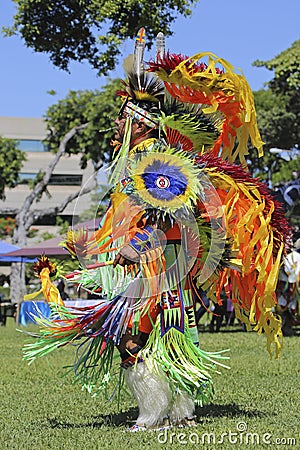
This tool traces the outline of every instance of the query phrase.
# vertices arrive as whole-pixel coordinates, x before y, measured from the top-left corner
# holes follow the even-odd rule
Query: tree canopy
[[[292,46],[281,53],[270,61],[256,61],[252,64],[259,67],[263,66],[270,70],[274,71],[274,77],[267,84],[267,90],[258,91],[255,97],[260,115],[261,127],[263,131],[267,146],[271,146],[286,149],[293,148],[299,146],[300,140],[300,55],[300,39],[292,44]]]
[[[34,51],[47,53],[54,65],[64,70],[68,70],[70,62],[87,60],[92,67],[97,70],[99,74],[106,74],[115,67],[121,44],[128,38],[134,38],[140,27],[147,26],[147,44],[150,49],[156,35],[161,31],[167,36],[172,34],[171,27],[173,22],[179,15],[188,16],[192,14],[191,7],[200,0],[103,0],[47,0],[13,0],[16,5],[17,10],[12,27],[3,29],[6,35],[20,34],[27,46],[34,49]]]
[[[80,196],[91,192],[94,188],[95,179],[81,187],[76,191],[61,198],[60,204],[44,209],[38,209],[35,204],[47,190],[48,183],[61,157],[71,153],[81,154],[81,164],[84,168],[89,160],[93,161],[95,173],[105,159],[109,157],[111,149],[109,143],[114,134],[112,129],[120,104],[120,99],[115,96],[115,91],[120,88],[120,80],[112,80],[100,91],[70,91],[66,98],[51,106],[46,113],[45,119],[49,133],[46,140],[48,147],[54,153],[53,158],[49,165],[43,168],[37,176],[28,194],[19,208],[5,209],[4,214],[15,214],[15,226],[13,232],[13,242],[20,246],[26,245],[27,238],[29,229],[37,220],[46,215],[56,216],[64,210],[68,204]],[[14,162],[13,171],[8,167],[6,152],[16,144],[12,141],[4,139],[2,148],[6,148],[2,160],[0,152],[0,175],[8,170],[8,175],[5,183],[5,175],[1,176],[1,183],[9,187],[14,179],[12,173],[18,175],[22,164],[16,167],[18,157],[12,158]],[[15,264],[12,268],[12,284],[11,297],[16,302],[23,297],[24,283],[24,272]]]
[[[3,200],[5,199],[5,188],[10,188],[15,186],[18,180],[19,173],[21,169],[23,161],[25,160],[25,155],[22,151],[18,149],[16,141],[9,139],[4,138],[0,136],[0,199]]]
[[[256,170],[262,177],[266,177],[266,167],[273,170],[268,172],[272,177],[273,183],[285,182],[293,179],[293,172],[299,169],[299,158],[287,162],[276,155],[269,152],[270,148],[285,149],[283,150],[299,149],[300,139],[300,39],[290,47],[269,61],[255,61],[253,64],[258,67],[265,67],[274,72],[274,77],[266,84],[266,88],[258,91],[254,92],[258,123],[261,134],[265,144],[264,148],[265,152],[265,156],[260,160],[254,157],[250,157],[252,164],[252,171]]]
[[[50,107],[46,112],[45,119],[49,134],[48,133],[47,141],[50,151],[56,152],[59,146],[60,141],[67,132],[74,127],[86,124],[86,127],[72,137],[68,142],[66,146],[66,153],[81,154],[81,165],[84,169],[88,160],[91,160],[96,165],[101,161],[109,157],[111,150],[110,141],[114,134],[111,128],[114,127],[114,121],[121,105],[120,100],[115,94],[121,86],[120,79],[115,79],[110,81],[100,90],[70,91],[66,97]]]
[[[274,71],[274,78],[269,82],[267,84],[272,91],[281,95],[286,94],[293,97],[300,87],[300,64],[299,60],[300,54],[300,39],[293,43],[290,47],[279,54],[269,61],[264,61],[258,60],[254,61],[253,65],[259,67],[263,66],[272,71]]]

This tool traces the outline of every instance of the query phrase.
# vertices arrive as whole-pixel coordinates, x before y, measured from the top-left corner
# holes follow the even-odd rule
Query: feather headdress
[[[201,106],[188,103],[169,94],[165,88],[164,80],[160,78],[160,74],[153,74],[150,63],[150,70],[146,71],[143,60],[145,41],[145,32],[143,28],[138,32],[135,44],[134,54],[128,56],[125,60],[123,66],[128,78],[122,81],[124,89],[118,91],[117,95],[123,97],[124,101],[119,113],[119,117],[129,116],[134,120],[142,121],[150,128],[160,128],[160,133],[171,146],[179,146],[186,151],[193,150],[201,153],[205,150],[212,148],[220,135],[224,118],[221,113],[204,114]],[[159,32],[156,43],[156,58],[157,64],[165,60],[165,43],[163,34]],[[175,58],[173,62],[174,68],[181,60]],[[204,70],[205,66],[199,66],[199,70]]]
[[[237,159],[246,167],[245,156],[248,152],[247,145],[250,137],[253,146],[257,148],[259,156],[262,156],[262,142],[257,126],[253,95],[244,75],[235,73],[234,68],[231,64],[209,52],[203,52],[190,57],[167,53],[163,56],[159,56],[156,60],[149,63],[148,71],[153,72],[163,81],[166,89],[172,97],[181,102],[196,105],[207,115],[218,112],[222,118],[222,129],[218,138],[210,149],[213,155],[218,156],[233,162]],[[199,61],[204,58],[208,58],[208,64]]]
[[[121,81],[125,89],[117,91],[116,95],[123,97],[124,101],[119,113],[120,118],[124,115],[136,120],[144,122],[150,128],[157,127],[160,114],[160,105],[163,100],[164,92],[164,84],[154,75],[146,72],[144,66],[143,59],[145,44],[145,31],[143,27],[138,32],[135,44],[134,54],[127,57],[124,62],[123,66],[128,79]]]

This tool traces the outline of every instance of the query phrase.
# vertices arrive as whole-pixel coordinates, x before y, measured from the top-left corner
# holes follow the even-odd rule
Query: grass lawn
[[[0,327],[1,400],[0,405],[0,449],[37,450],[51,449],[82,450],[110,449],[114,450],[151,448],[156,449],[189,449],[196,448],[211,449],[300,448],[299,425],[299,383],[300,363],[299,336],[285,338],[283,353],[279,360],[270,360],[266,347],[265,337],[239,331],[236,327],[217,333],[204,332],[200,335],[201,345],[205,350],[218,350],[230,347],[230,370],[223,369],[221,375],[215,375],[215,396],[213,404],[197,409],[197,426],[190,429],[171,429],[166,432],[129,433],[125,431],[137,415],[136,403],[126,394],[121,402],[121,412],[117,411],[117,401],[108,402],[100,398],[93,398],[81,390],[79,385],[72,385],[66,377],[62,377],[62,367],[72,363],[73,348],[61,349],[47,358],[41,359],[30,366],[22,360],[22,347],[27,336],[16,331],[13,319],[9,318],[6,327]]]

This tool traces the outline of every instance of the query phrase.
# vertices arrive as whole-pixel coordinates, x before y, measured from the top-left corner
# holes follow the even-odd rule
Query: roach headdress
[[[160,136],[164,138],[168,145],[201,154],[209,152],[214,156],[219,156],[232,162],[237,160],[246,167],[247,144],[250,138],[253,146],[257,148],[260,157],[262,154],[262,142],[257,126],[253,95],[244,75],[235,73],[233,66],[225,60],[207,52],[188,57],[180,54],[174,54],[165,51],[165,41],[162,33],[158,34],[156,44],[156,58],[144,64],[145,31],[142,27],[138,32],[135,44],[134,54],[128,56],[124,62],[124,68],[128,78],[123,81],[124,89],[117,92],[124,100],[119,116],[127,116],[134,120],[142,121],[150,128],[159,128]]]

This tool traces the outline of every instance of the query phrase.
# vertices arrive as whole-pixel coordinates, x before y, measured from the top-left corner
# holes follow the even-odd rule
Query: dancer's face
[[[126,116],[125,115],[118,117],[115,121],[115,139],[120,142],[122,142],[124,137],[126,120]]]
[[[118,117],[115,121],[115,140],[122,142],[124,137],[125,131],[126,117],[127,119],[126,114],[121,115],[123,116]],[[142,135],[144,134],[145,130],[145,125],[141,122],[133,121],[131,127],[131,141],[133,142]]]

